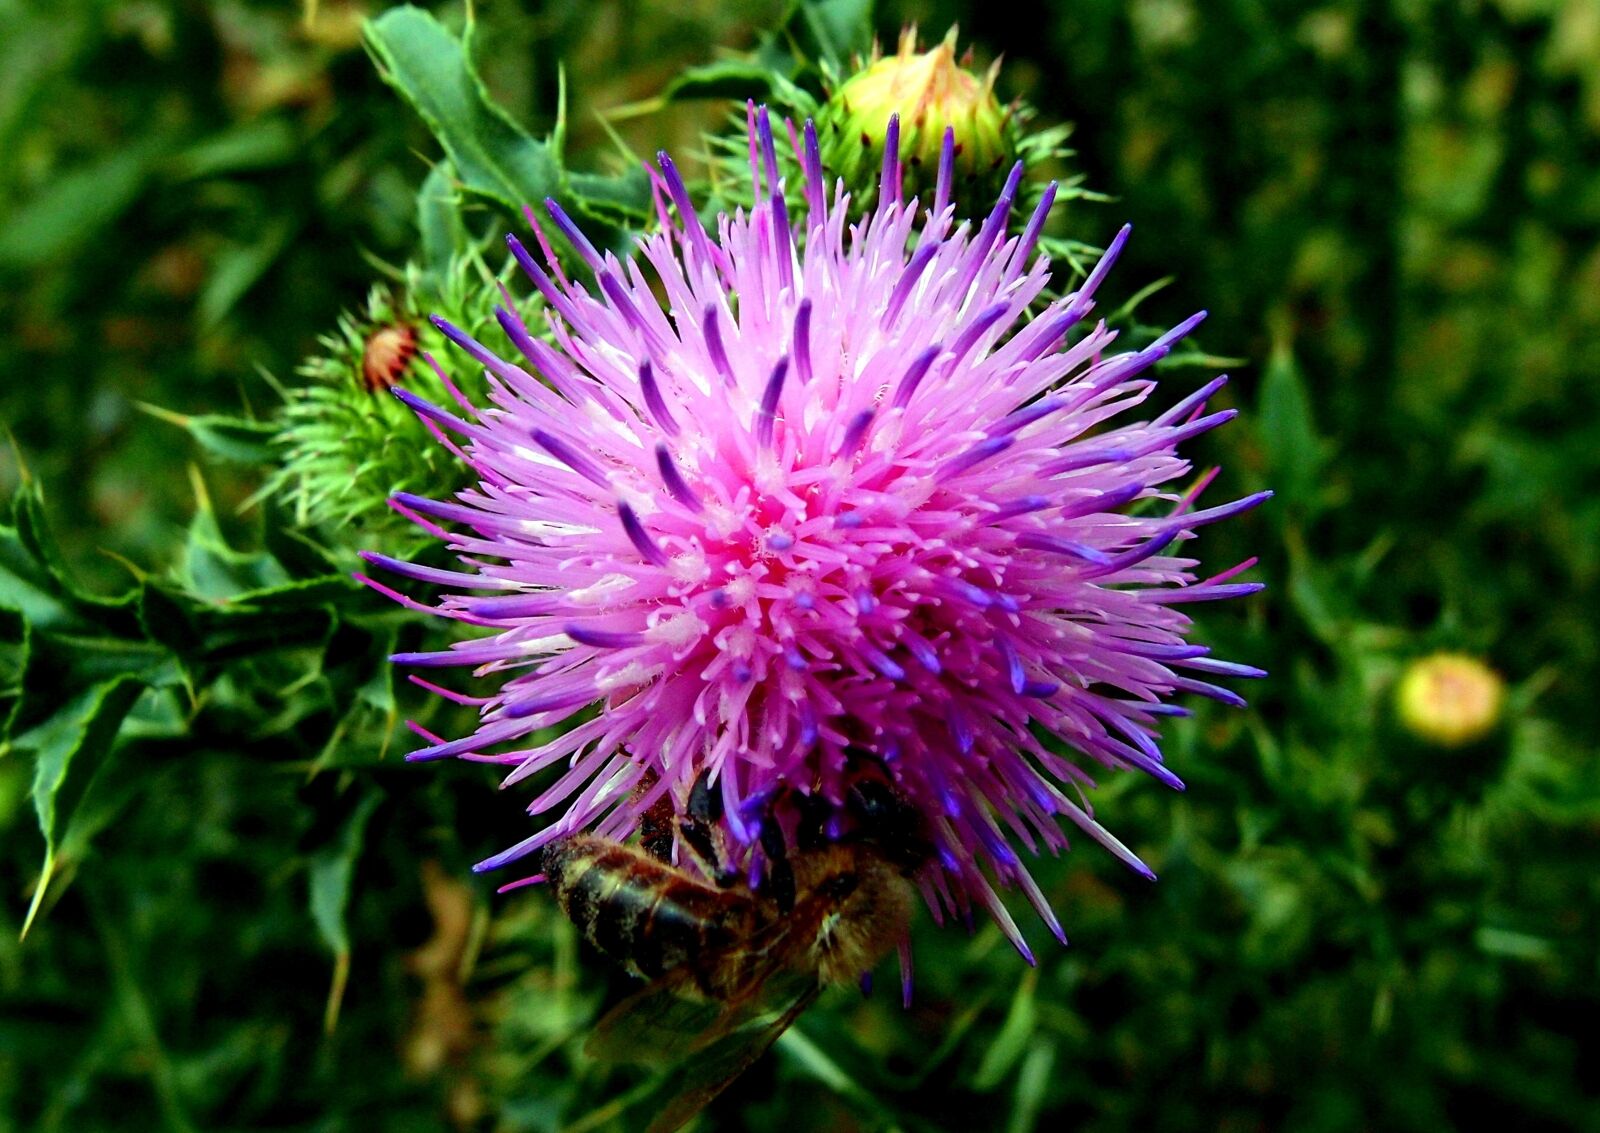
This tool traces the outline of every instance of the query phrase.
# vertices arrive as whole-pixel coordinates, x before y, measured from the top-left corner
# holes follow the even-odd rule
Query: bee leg
[[[692,856],[700,872],[712,880],[721,888],[729,888],[738,883],[740,879],[738,872],[727,869],[723,864],[711,828],[699,822],[687,818],[679,821],[677,829],[680,843]]]
[[[829,803],[819,794],[801,794],[796,792],[793,797],[801,816],[795,830],[797,847],[802,853],[818,850],[826,844],[825,829],[832,809]]]
[[[678,824],[679,839],[694,856],[703,874],[713,879],[720,888],[729,888],[740,880],[739,875],[725,866],[718,850],[715,834],[716,825],[724,815],[722,793],[711,786],[709,771],[703,771],[692,786],[685,808],[685,816]]]
[[[685,811],[688,818],[701,825],[713,825],[721,819],[724,811],[722,793],[711,787],[709,771],[702,771],[691,788]]]
[[[770,862],[768,873],[769,892],[783,915],[787,915],[793,911],[796,901],[796,883],[793,868],[787,859]]]
[[[677,836],[684,848],[688,850],[703,873],[711,877],[720,871],[716,850],[707,827],[693,820],[683,819],[677,823]]]
[[[767,879],[770,893],[781,913],[786,915],[793,911],[796,898],[796,882],[793,868],[788,856],[786,841],[780,825],[774,820],[763,825],[760,840],[761,847],[768,859]]]
[[[932,856],[933,848],[927,837],[922,816],[886,783],[868,779],[853,784],[847,792],[846,805],[857,823],[856,839],[874,846],[885,859],[907,871],[915,871]]]
[[[641,846],[654,859],[670,865],[673,841],[673,811],[671,799],[664,793],[642,816],[639,829]],[[652,772],[635,790],[636,796],[644,794],[654,785],[655,777]]]

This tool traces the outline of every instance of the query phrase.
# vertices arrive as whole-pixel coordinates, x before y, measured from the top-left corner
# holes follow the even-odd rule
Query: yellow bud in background
[[[1396,690],[1396,712],[1403,727],[1422,741],[1445,747],[1460,747],[1486,737],[1499,723],[1505,697],[1505,685],[1500,676],[1480,660],[1465,654],[1441,652],[1413,661],[1404,670]]]
[[[907,194],[929,199],[936,177],[946,128],[953,128],[956,144],[955,193],[975,192],[977,200],[994,198],[1017,155],[1012,110],[1000,104],[994,91],[998,62],[980,76],[967,68],[971,58],[957,59],[955,28],[930,51],[918,52],[916,28],[906,29],[893,56],[875,57],[832,92],[818,117],[824,163],[859,196],[873,188],[882,159],[886,129],[891,115],[899,114],[899,149]]]

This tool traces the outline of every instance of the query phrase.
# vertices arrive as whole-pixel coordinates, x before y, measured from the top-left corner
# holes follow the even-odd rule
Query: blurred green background
[[[1130,219],[1136,234],[1111,283],[1119,297],[1171,275],[1139,318],[1165,324],[1206,306],[1206,348],[1243,359],[1228,395],[1245,414],[1200,452],[1224,467],[1218,498],[1271,484],[1275,503],[1201,542],[1209,563],[1261,553],[1267,595],[1205,614],[1201,631],[1225,656],[1271,669],[1245,714],[1204,705],[1165,745],[1189,792],[1108,776],[1097,813],[1162,875],[1151,887],[1090,846],[1038,870],[1074,941],[1028,970],[992,929],[918,927],[916,1006],[833,993],[701,1119],[704,1130],[1269,1130],[1600,1129],[1600,664],[1600,0],[884,3],[870,17],[885,43],[912,19],[934,40],[954,21],[983,60],[1004,56],[1001,90],[1076,128],[1068,169],[1115,200],[1069,207],[1069,234],[1099,244]],[[362,52],[359,21],[382,6],[122,0],[0,4],[0,414],[15,440],[0,449],[0,489],[38,486],[60,561],[41,573],[34,511],[0,524],[0,708],[45,732],[0,758],[0,1130],[629,1130],[649,1084],[576,1055],[602,998],[622,986],[536,891],[500,898],[466,867],[528,831],[516,805],[474,767],[404,767],[388,740],[395,719],[434,710],[374,674],[373,660],[415,627],[390,609],[305,587],[228,622],[215,610],[166,615],[156,577],[216,599],[295,579],[297,553],[247,501],[262,470],[213,458],[141,402],[188,414],[271,414],[296,365],[417,241],[414,196],[439,148]],[[780,1],[479,3],[478,63],[495,97],[536,134],[554,126],[564,63],[571,166],[617,168],[600,113],[653,98],[682,67],[753,46],[789,12]],[[1510,685],[1503,724],[1467,748],[1430,747],[1394,723],[1392,690],[1406,663],[1440,648],[1481,655]],[[695,152],[727,104],[685,102],[614,123],[637,151]],[[19,943],[45,849],[33,794],[51,750],[77,754],[41,913]],[[114,745],[91,709],[62,720],[39,707],[55,688],[139,696]]]

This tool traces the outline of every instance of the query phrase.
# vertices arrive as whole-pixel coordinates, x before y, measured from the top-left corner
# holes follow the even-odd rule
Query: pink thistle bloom
[[[1064,819],[1148,877],[1150,871],[1095,819],[1082,794],[1089,774],[1038,735],[1049,732],[1086,760],[1183,785],[1161,762],[1157,723],[1180,691],[1243,703],[1206,678],[1262,676],[1189,643],[1182,604],[1252,593],[1259,584],[1230,581],[1253,560],[1201,582],[1179,549],[1203,526],[1252,508],[1268,493],[1196,510],[1206,476],[1184,491],[1164,489],[1192,472],[1176,447],[1235,415],[1203,409],[1221,377],[1155,416],[1133,416],[1156,387],[1148,372],[1203,316],[1197,315],[1140,351],[1108,354],[1117,332],[1085,318],[1129,231],[1125,227],[1077,291],[1031,312],[1049,280],[1049,263],[1034,248],[1055,193],[1052,185],[1018,236],[1007,234],[1020,163],[987,218],[958,224],[949,200],[954,138],[948,134],[931,209],[903,199],[891,136],[874,213],[852,224],[842,188],[828,194],[813,129],[789,133],[804,176],[803,223],[790,222],[766,110],[751,114],[755,206],[703,228],[669,157],[654,172],[660,229],[639,242],[648,268],[597,251],[556,206],[550,213],[593,271],[591,287],[542,268],[513,236],[509,246],[547,302],[551,343],[534,337],[507,305],[496,313],[521,360],[507,362],[450,325],[442,327],[488,374],[490,408],[442,409],[397,389],[482,480],[451,503],[401,495],[394,503],[458,552],[465,570],[428,569],[369,553],[368,562],[450,591],[435,610],[483,631],[443,652],[395,656],[407,666],[469,666],[502,682],[480,705],[478,730],[413,751],[414,761],[454,757],[510,766],[507,785],[554,767],[566,769],[528,808],[560,815],[543,830],[477,867],[493,870],[580,830],[623,839],[663,797],[681,814],[696,781],[713,783],[736,867],[762,878],[760,827],[779,791],[800,792],[847,824],[846,791],[869,764],[921,813],[936,853],[917,878],[937,918],[985,906],[1026,957],[1027,947],[989,880],[1019,886],[1058,938],[1061,926],[1013,846],[1065,848]],[[551,729],[598,703],[599,713],[552,736]]]

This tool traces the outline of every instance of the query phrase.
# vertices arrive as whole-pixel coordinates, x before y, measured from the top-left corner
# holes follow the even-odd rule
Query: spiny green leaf
[[[239,123],[218,134],[208,137],[175,155],[170,170],[173,177],[196,179],[286,165],[300,154],[300,141],[292,124],[283,117],[266,117]]]
[[[68,602],[63,601],[57,578],[45,563],[40,561],[26,544],[17,526],[0,521],[0,607],[19,614],[26,624],[53,625],[74,621]]]
[[[208,453],[229,460],[252,464],[266,464],[274,458],[274,449],[271,442],[278,428],[270,423],[223,415],[189,416],[185,426],[199,445]]]
[[[27,659],[20,686],[20,699],[9,726],[14,737],[39,726],[59,712],[63,702],[96,685],[125,676],[145,683],[164,687],[176,683],[179,674],[164,646],[137,638],[38,632],[31,634]]]
[[[1037,969],[1029,968],[1019,983],[1006,1018],[994,1040],[986,1049],[973,1081],[973,1088],[980,1092],[989,1092],[999,1086],[1031,1044],[1037,1021],[1035,997],[1037,986]]]
[[[46,524],[42,498],[35,482],[22,484],[0,516],[0,607],[17,611],[36,629],[96,629],[113,633],[130,628],[129,617],[135,596],[133,591],[109,598],[91,594],[78,587],[69,574]]]
[[[420,239],[420,257],[423,269],[431,285],[436,289],[442,289],[450,277],[453,265],[470,250],[471,239],[460,212],[460,197],[450,164],[442,161],[435,163],[417,195],[417,217]]]
[[[122,675],[86,691],[43,724],[18,740],[18,747],[33,752],[34,761],[33,801],[46,848],[40,879],[22,930],[25,934],[37,914],[55,867],[60,835],[65,830],[96,773],[112,753],[120,724],[146,685],[133,675]]]
[[[1308,394],[1288,343],[1280,343],[1275,347],[1262,382],[1258,408],[1259,427],[1262,444],[1270,465],[1270,478],[1278,494],[1283,514],[1309,515],[1315,511],[1320,493],[1320,479],[1325,457],[1325,445],[1317,431]]]
[[[560,195],[564,183],[559,152],[550,143],[534,139],[493,102],[469,60],[465,46],[429,13],[409,5],[389,11],[365,26],[366,44],[386,80],[412,105],[445,149],[465,189],[494,200],[514,214],[522,205]]]
[[[187,431],[208,454],[224,459],[249,464],[263,464],[271,462],[277,456],[272,443],[280,428],[272,423],[225,415],[187,415],[152,405],[140,405],[146,412]]]
[[[151,586],[146,589],[142,606],[149,634],[190,666],[218,665],[229,660],[284,649],[316,645],[324,640],[337,620],[334,604],[354,593],[355,583],[341,575],[289,581],[283,584],[204,602],[191,595]]]
[[[177,577],[184,590],[199,598],[215,601],[228,601],[245,592],[253,592],[286,585],[292,582],[280,563],[265,551],[245,552],[234,549],[222,533],[209,500],[200,486],[197,490],[198,508],[190,526],[184,552],[177,569]]]
[[[791,1027],[777,1039],[776,1048],[796,1065],[802,1073],[851,1101],[855,1105],[881,1122],[891,1120],[891,1112],[887,1106],[812,1040],[798,1027]]]
[[[1006,1133],[1030,1133],[1036,1126],[1039,1114],[1044,1104],[1050,1083],[1057,1053],[1056,1042],[1046,1039],[1034,1043],[1027,1051],[1019,1073],[1014,1103]]]
[[[283,215],[265,226],[249,242],[231,245],[216,256],[196,304],[196,310],[202,327],[209,329],[216,326],[266,273],[290,244],[298,225],[295,219]]]
[[[310,908],[313,920],[325,944],[336,954],[348,952],[350,945],[343,915],[348,904],[355,863],[361,848],[364,828],[382,797],[375,789],[362,795],[332,842],[311,856],[308,872]]]
[[[19,612],[0,606],[0,746],[10,733],[9,722],[10,713],[21,693],[21,684],[31,646],[29,626]]]
[[[843,72],[853,56],[866,54],[872,44],[872,0],[798,0],[791,9],[786,29],[800,41],[803,50],[835,73]]]
[[[774,75],[770,68],[749,59],[726,59],[685,70],[672,80],[663,91],[663,98],[670,100],[719,99],[763,101],[772,91]]]
[[[575,204],[584,215],[608,225],[621,228],[638,227],[649,219],[651,198],[649,177],[642,167],[634,167],[620,174],[606,175],[575,173],[569,175],[568,183]]]
[[[350,944],[345,921],[356,861],[362,847],[366,824],[381,798],[377,790],[369,790],[357,803],[333,842],[312,856],[308,870],[310,911],[320,936],[334,954],[336,964],[325,1012],[325,1027],[331,1032],[335,1026],[349,971]]]
[[[341,716],[314,766],[318,770],[334,767],[369,767],[385,757],[399,714],[395,688],[395,667],[388,663],[388,656],[397,650],[398,624],[387,620],[371,626],[360,626],[346,619],[330,637],[321,661],[322,675],[328,681]]]
[[[145,685],[136,677],[125,673],[89,690],[63,708],[45,724],[19,738],[18,746],[35,754],[35,775],[32,793],[42,835],[52,843],[77,806],[92,774],[110,753],[115,732]]]
[[[42,193],[13,212],[0,227],[0,269],[32,269],[57,260],[92,238],[134,204],[151,174],[159,150],[149,143],[126,149],[116,149],[100,159],[54,178]]]

